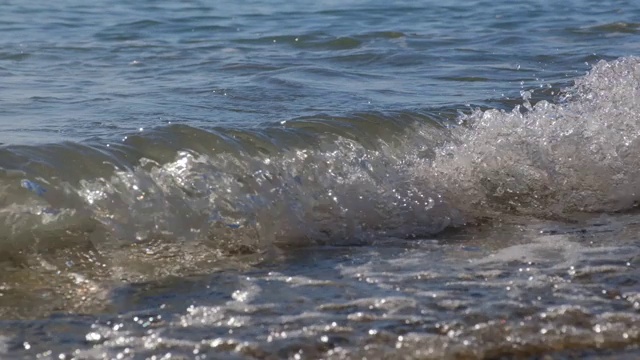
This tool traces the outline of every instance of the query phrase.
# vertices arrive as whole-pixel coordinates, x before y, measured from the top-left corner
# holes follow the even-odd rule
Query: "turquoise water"
[[[636,358],[640,339],[640,244],[637,239],[640,166],[640,5],[632,1],[537,1],[515,3],[504,1],[356,1],[208,3],[204,2],[4,2],[0,7],[0,352],[6,358],[133,358],[531,358],[550,357]]]

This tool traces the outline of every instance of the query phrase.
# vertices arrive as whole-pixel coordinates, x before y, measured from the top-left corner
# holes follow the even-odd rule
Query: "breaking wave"
[[[292,120],[252,129],[217,128],[205,130],[182,125],[171,126],[135,134],[115,143],[67,143],[36,146],[6,146],[0,150],[0,250],[6,260],[18,261],[24,254],[45,252],[80,245],[106,253],[132,244],[153,243],[195,244],[222,251],[241,252],[268,251],[269,247],[351,243],[381,237],[416,237],[427,236],[480,219],[498,219],[512,214],[539,217],[564,217],[576,212],[614,212],[634,208],[640,187],[640,93],[640,58],[628,57],[609,62],[602,61],[571,87],[561,91],[556,100],[532,102],[532,91],[522,91],[522,104],[509,111],[494,109],[474,110],[466,115],[450,116],[465,109],[459,108],[384,114],[358,114],[343,118],[324,116]]]

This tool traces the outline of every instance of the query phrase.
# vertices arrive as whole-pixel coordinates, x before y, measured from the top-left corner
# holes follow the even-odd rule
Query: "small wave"
[[[636,34],[640,32],[640,23],[616,22],[600,25],[587,27],[578,29],[573,31],[579,33],[607,33],[630,34]]]
[[[83,243],[106,253],[120,247],[154,242],[193,244],[231,253],[259,253],[278,247],[366,242],[371,239],[426,236],[479,219],[494,219],[513,214],[540,217],[564,217],[576,212],[614,212],[633,208],[638,200],[640,159],[636,156],[640,147],[639,58],[630,57],[597,64],[588,75],[579,79],[555,103],[544,100],[530,104],[531,92],[523,92],[523,103],[511,111],[493,109],[477,110],[451,121],[453,110],[383,114],[358,114],[342,118],[323,116],[293,120],[257,129],[198,129],[183,125],[174,125],[128,137],[120,144],[56,144],[37,147],[6,147],[1,150],[0,195],[1,248],[9,259],[30,252],[46,252]]]

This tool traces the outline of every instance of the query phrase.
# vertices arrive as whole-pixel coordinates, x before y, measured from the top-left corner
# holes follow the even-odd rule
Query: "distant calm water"
[[[70,1],[3,1],[0,9],[0,357],[34,359],[211,359],[542,358],[635,358],[640,356],[640,215],[640,37],[640,1],[556,1],[251,1],[223,4],[199,1]]]

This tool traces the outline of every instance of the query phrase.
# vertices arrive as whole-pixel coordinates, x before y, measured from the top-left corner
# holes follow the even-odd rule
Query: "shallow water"
[[[640,253],[636,238],[639,219],[635,214],[582,219],[582,226],[517,219],[508,224],[444,234],[431,239],[410,240],[389,238],[361,246],[323,246],[284,251],[269,262],[243,269],[225,267],[209,275],[182,277],[108,287],[103,283],[76,280],[66,288],[64,309],[77,305],[76,315],[57,315],[41,320],[3,320],[4,350],[13,356],[56,358],[61,354],[78,359],[175,357],[180,358],[466,358],[537,357],[551,353],[555,357],[604,358],[633,358],[638,355],[640,294],[638,284]]]
[[[640,105],[639,6],[632,1],[502,2],[316,2],[309,4],[251,2],[241,5],[154,2],[81,4],[69,1],[58,4],[8,2],[0,14],[0,105],[0,355],[11,358],[331,358],[631,358],[640,356],[640,245],[638,238]]]

